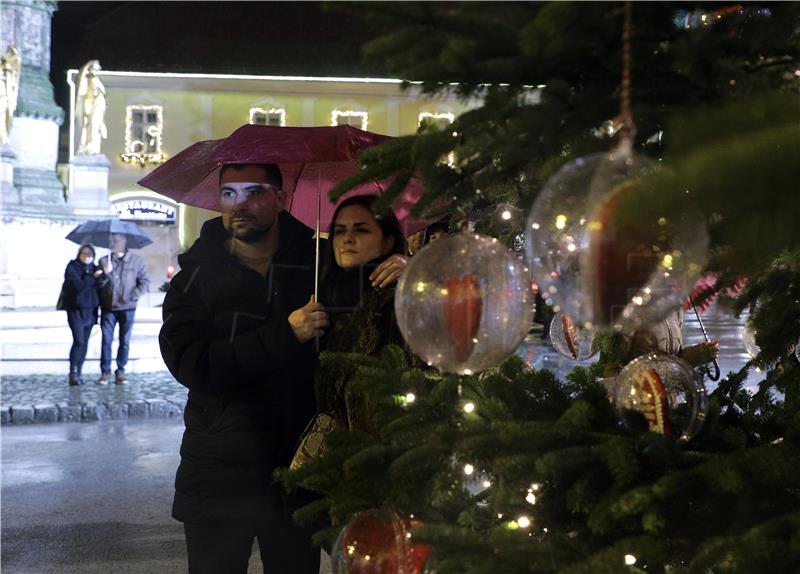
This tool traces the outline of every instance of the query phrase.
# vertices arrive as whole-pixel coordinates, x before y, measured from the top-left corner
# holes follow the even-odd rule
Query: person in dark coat
[[[372,196],[356,196],[346,200],[338,206],[332,218],[330,240],[325,247],[324,267],[320,298],[330,315],[331,325],[321,347],[328,352],[353,352],[376,356],[389,344],[406,346],[397,324],[394,306],[395,286],[376,290],[369,281],[370,272],[389,257],[406,251],[406,242],[398,222],[393,213],[389,212],[376,216],[371,209],[376,197]],[[369,430],[370,422],[365,402],[348,392],[347,385],[354,374],[349,366],[326,364],[317,369],[315,388],[319,411],[332,415],[336,426]]]
[[[75,386],[83,384],[82,371],[87,352],[89,339],[93,326],[97,323],[99,303],[98,284],[98,278],[102,272],[98,266],[94,264],[95,250],[91,245],[85,244],[80,247],[76,258],[68,263],[65,270],[65,278],[63,295],[64,299],[63,304],[67,313],[67,317],[73,340],[69,355],[69,386]]]
[[[313,340],[323,335],[329,319],[322,306],[313,300],[314,253],[313,232],[283,210],[285,198],[281,173],[275,165],[226,165],[221,172],[220,193],[223,216],[206,222],[196,243],[179,260],[181,271],[173,278],[163,306],[164,323],[159,338],[163,359],[175,378],[190,390],[184,414],[186,427],[181,448],[181,461],[177,474],[172,516],[184,523],[190,573],[246,573],[253,541],[257,537],[265,573],[318,574],[320,553],[311,543],[310,530],[294,525],[290,513],[307,501],[285,495],[272,478],[274,468],[288,465],[304,426],[316,411],[313,382],[316,359]],[[394,282],[405,264],[397,259],[376,270],[375,283]]]

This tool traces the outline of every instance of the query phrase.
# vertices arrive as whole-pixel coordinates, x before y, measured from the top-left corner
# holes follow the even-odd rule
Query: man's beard
[[[275,222],[275,220],[263,227],[258,227],[236,228],[233,220],[231,220],[227,229],[229,235],[234,238],[245,243],[254,243],[258,241],[268,234]],[[256,220],[250,218],[243,218],[252,222]]]

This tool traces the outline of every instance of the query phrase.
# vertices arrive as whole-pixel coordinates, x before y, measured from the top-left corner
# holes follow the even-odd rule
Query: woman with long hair
[[[406,241],[396,217],[390,212],[377,215],[371,210],[376,196],[355,196],[344,201],[338,206],[331,221],[329,237],[324,248],[319,300],[329,315],[330,327],[321,340],[321,347],[323,351],[355,353],[377,356],[386,345],[393,344],[403,346],[404,341],[397,325],[394,307],[395,284],[385,287],[375,286],[369,279],[370,273],[389,256],[406,253]],[[292,468],[297,468],[321,455],[325,436],[333,428],[352,428],[369,429],[369,413],[364,401],[348,392],[348,384],[354,373],[352,367],[341,362],[323,362],[317,370],[315,386],[318,413],[303,438],[292,463]]]

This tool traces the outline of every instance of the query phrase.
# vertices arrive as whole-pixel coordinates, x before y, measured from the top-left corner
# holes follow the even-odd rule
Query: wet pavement
[[[183,426],[178,420],[122,421],[102,421],[90,424],[24,425],[4,427],[2,434],[2,573],[7,574],[117,574],[186,573],[182,525],[170,517],[174,478]],[[250,567],[250,574],[263,573],[256,545]],[[330,573],[327,561],[320,573]]]

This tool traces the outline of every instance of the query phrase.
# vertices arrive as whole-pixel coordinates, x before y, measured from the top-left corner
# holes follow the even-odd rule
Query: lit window
[[[435,126],[438,130],[442,131],[448,128],[455,120],[455,114],[447,112],[448,113],[443,113],[421,112],[418,117],[418,125],[422,127],[423,123]]]
[[[450,129],[450,125],[455,121],[455,114],[448,112],[439,113],[427,112],[421,112],[418,117],[418,124],[421,128],[424,125],[428,126],[433,125],[437,131],[444,131]],[[456,160],[456,156],[454,152],[449,152],[446,156],[441,159],[440,163],[450,166],[451,168],[455,166]],[[454,131],[453,136],[457,136]]]
[[[367,130],[368,122],[368,112],[352,111],[350,110],[346,111],[334,110],[332,113],[332,126],[343,125],[349,125],[363,130]]]
[[[250,108],[250,124],[273,126],[286,126],[286,112],[284,108],[272,108],[268,109],[256,108]]]
[[[130,163],[137,163],[141,165],[161,163],[166,159],[162,151],[163,115],[163,107],[159,105],[130,105],[126,109],[125,152],[120,156],[123,161]]]

